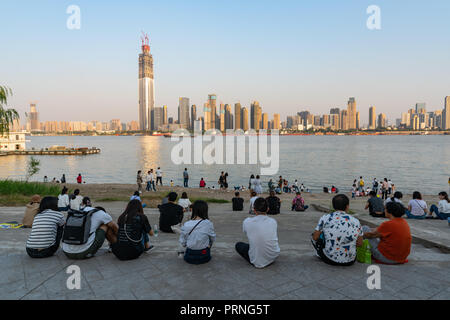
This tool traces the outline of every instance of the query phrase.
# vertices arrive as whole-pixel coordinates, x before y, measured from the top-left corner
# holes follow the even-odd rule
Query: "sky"
[[[29,110],[29,102],[36,102],[41,121],[80,121],[120,119],[125,122],[138,119],[138,59],[141,31],[148,32],[154,64],[156,106],[168,105],[169,116],[176,118],[179,97],[189,97],[192,104],[202,107],[210,93],[216,93],[220,102],[232,104],[239,102],[248,108],[252,100],[257,100],[270,117],[279,112],[283,122],[289,116],[306,109],[315,114],[327,114],[332,107],[346,108],[349,97],[355,97],[362,124],[368,122],[368,108],[374,104],[377,113],[385,113],[392,122],[418,102],[426,102],[429,111],[443,108],[444,98],[450,94],[450,1],[446,0],[369,0],[276,1],[254,0],[237,1],[193,0],[132,0],[126,1],[78,0],[65,1],[61,0],[1,0],[0,7],[0,84],[12,88],[14,94],[8,105],[22,113]],[[378,5],[381,11],[381,30],[369,30],[366,24],[369,14],[365,11],[369,5]],[[69,16],[66,12],[68,5],[78,5],[81,11],[81,29],[69,30],[66,25]]]

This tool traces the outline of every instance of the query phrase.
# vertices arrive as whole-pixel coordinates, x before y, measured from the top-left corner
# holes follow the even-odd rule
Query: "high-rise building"
[[[209,103],[205,103],[204,106],[204,117],[203,130],[208,130],[212,128],[211,125],[211,112],[210,105]]]
[[[322,126],[325,128],[329,128],[330,126],[330,115],[325,115],[327,114],[323,115],[322,120]]]
[[[216,108],[217,98],[216,94],[212,94],[208,95],[208,102],[210,114],[210,122],[209,129],[214,129],[216,128],[217,114]]]
[[[415,113],[419,114],[420,113],[425,113],[426,111],[426,103],[416,103],[415,109]]]
[[[330,110],[330,114],[335,114],[339,115],[340,113],[340,108],[331,108]]]
[[[386,115],[384,113],[380,113],[378,117],[378,128],[386,128]]]
[[[29,120],[30,126],[30,131],[39,131],[40,129],[39,117],[39,113],[37,112],[36,105],[35,103],[31,103],[30,106]]]
[[[194,129],[194,123],[197,119],[197,109],[196,105],[192,105],[191,108],[191,124],[190,128],[193,129]]]
[[[168,114],[167,105],[165,105],[162,107],[163,111],[163,124],[168,124]]]
[[[338,114],[330,114],[330,119],[331,129],[334,130],[339,130],[340,128],[340,115]]]
[[[190,125],[189,110],[190,103],[189,102],[189,98],[184,97],[180,97],[179,99],[178,114],[178,124],[179,122],[181,128],[188,129],[189,129]]]
[[[251,105],[250,118],[250,128],[257,130],[261,129],[260,128],[262,117],[262,110],[260,106],[258,101],[254,101]]]
[[[376,128],[376,108],[375,106],[371,106],[369,109],[369,129],[373,129],[372,130]]]
[[[160,126],[161,128],[164,124],[163,121],[164,113],[164,109],[161,107],[156,107],[154,110],[154,130],[160,130]]]
[[[444,102],[444,108],[442,114],[442,118],[443,126],[442,124],[443,129],[448,130],[450,129],[450,96],[446,96]]]
[[[112,119],[110,125],[110,129],[114,131],[120,131],[121,129],[121,124],[120,119]]]
[[[245,107],[244,106],[241,110],[241,127],[243,130],[245,132],[249,130],[249,113],[247,108]]]
[[[340,129],[343,130],[349,130],[349,123],[350,123],[348,119],[348,110],[342,110],[341,113],[340,122],[341,126]]]
[[[356,129],[360,129],[360,112],[358,112],[360,111],[356,112]]]
[[[278,114],[274,114],[273,119],[273,127],[272,129],[280,130],[281,126],[280,119],[280,115]]]
[[[223,103],[220,104],[219,112],[219,116],[216,124],[216,128],[217,128],[222,132],[226,131],[225,130],[225,108]]]
[[[229,104],[225,104],[225,129],[233,129],[233,117],[231,107]]]
[[[154,75],[153,72],[153,58],[150,52],[149,40],[146,34],[142,39],[142,47],[141,45],[142,52],[139,56],[139,116],[140,130],[145,131],[150,130],[154,130],[153,117],[153,112],[155,105]]]
[[[356,102],[354,97],[351,97],[348,102],[347,114],[348,116],[348,129],[357,129],[356,120],[356,112],[357,114],[356,107]]]
[[[268,128],[269,118],[267,113],[263,113],[262,116],[262,124],[261,128],[267,130],[269,127]]]
[[[235,130],[240,129],[242,129],[241,122],[241,104],[239,103],[235,103],[235,110],[234,114],[235,124],[234,128]]]

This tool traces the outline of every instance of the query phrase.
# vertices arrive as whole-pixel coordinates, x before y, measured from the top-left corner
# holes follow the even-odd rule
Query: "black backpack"
[[[62,240],[63,243],[74,245],[81,245],[86,243],[92,233],[90,232],[91,226],[91,221],[92,215],[100,209],[94,209],[88,212],[84,212],[73,210],[69,210],[64,229]]]

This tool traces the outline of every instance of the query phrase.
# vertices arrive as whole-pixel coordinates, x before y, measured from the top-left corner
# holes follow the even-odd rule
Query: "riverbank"
[[[151,208],[155,208],[168,193],[175,190],[180,197],[183,192],[187,192],[189,198],[192,202],[196,200],[204,200],[210,203],[229,203],[234,196],[235,191],[231,189],[225,190],[202,188],[185,188],[178,186],[156,186],[157,191],[153,192],[143,191],[141,197],[144,203]],[[93,202],[107,202],[128,201],[130,197],[137,189],[137,184],[65,184],[69,191],[69,193],[78,188],[82,196],[89,196]],[[335,194],[319,193],[305,193],[302,194],[307,204],[314,204],[331,208],[331,200]],[[13,195],[0,195],[0,206],[23,206],[31,196],[18,193]],[[351,200],[351,210],[364,211],[364,207],[368,197],[359,197]],[[438,202],[438,195],[423,195],[424,200],[430,205]],[[284,193],[277,196],[284,202],[290,202],[296,194],[292,193]],[[250,192],[246,190],[239,193],[247,202],[250,198]],[[402,203],[407,204],[412,197],[412,194],[404,194]],[[46,185],[56,186],[62,189],[63,185],[47,183]],[[269,195],[266,189],[262,196],[266,197]],[[346,193],[351,199],[351,193]]]

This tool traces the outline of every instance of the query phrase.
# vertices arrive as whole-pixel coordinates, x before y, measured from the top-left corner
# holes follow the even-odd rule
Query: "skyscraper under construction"
[[[146,34],[141,38],[142,42],[142,47],[141,45],[142,52],[139,56],[139,127],[141,131],[156,130],[154,120],[155,94],[154,85],[153,62],[153,58],[150,52],[149,39]]]

